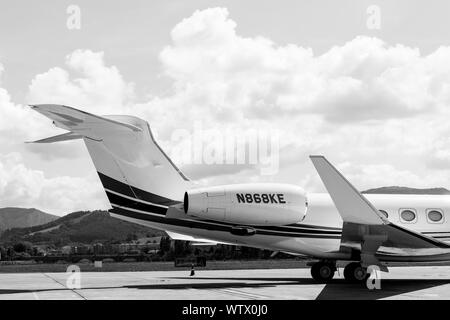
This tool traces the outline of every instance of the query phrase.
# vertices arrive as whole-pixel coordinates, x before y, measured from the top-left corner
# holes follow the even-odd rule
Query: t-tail
[[[175,205],[182,202],[184,193],[192,184],[168,157],[154,139],[150,127],[146,121],[132,116],[98,116],[63,105],[45,104],[30,106],[36,111],[51,119],[55,126],[69,131],[68,133],[36,141],[33,143],[48,143],[82,138],[88,150],[110,202],[113,207],[127,206],[129,202],[138,203],[145,207],[146,211],[165,214],[168,206]]]

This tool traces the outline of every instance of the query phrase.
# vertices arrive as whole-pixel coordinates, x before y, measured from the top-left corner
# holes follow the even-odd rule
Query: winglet
[[[318,155],[312,155],[310,158],[318,173],[321,179],[329,193],[336,207],[344,222],[348,222],[369,225],[380,225],[385,224],[385,220],[381,216],[377,209],[327,160],[324,156]]]

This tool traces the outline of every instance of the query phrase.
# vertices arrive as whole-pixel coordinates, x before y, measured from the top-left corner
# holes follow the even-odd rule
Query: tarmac
[[[343,279],[342,268],[330,284],[318,284],[311,278],[309,269],[271,269],[249,270],[205,270],[197,269],[194,276],[190,276],[190,270],[139,272],[101,272],[65,273],[0,273],[0,299],[24,299],[28,300],[71,299],[103,300],[112,299],[127,299],[140,300],[145,299],[168,300],[241,300],[299,299],[303,300],[328,299],[450,299],[450,266],[428,266],[424,267],[391,267],[389,273],[381,273],[380,289],[369,290],[364,284],[350,284]]]

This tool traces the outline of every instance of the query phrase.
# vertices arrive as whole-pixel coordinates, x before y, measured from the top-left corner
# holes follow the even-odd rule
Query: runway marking
[[[223,291],[226,293],[236,296],[240,296],[247,299],[258,300],[263,299],[267,299],[270,297],[263,295],[255,294],[242,291],[235,289],[219,289],[216,291]]]
[[[218,288],[216,289],[209,289],[209,291],[212,291],[225,294],[239,297],[247,299],[258,300],[262,300],[271,298],[269,296],[253,293],[251,293],[243,291],[237,289],[227,288]]]
[[[40,300],[37,294],[35,293],[37,292],[32,292],[35,299],[36,300]]]
[[[80,297],[84,300],[88,300],[85,297],[74,289],[71,289],[69,288],[64,284],[60,282],[56,279],[45,273],[43,273],[43,275],[52,280],[66,289],[71,291]]]

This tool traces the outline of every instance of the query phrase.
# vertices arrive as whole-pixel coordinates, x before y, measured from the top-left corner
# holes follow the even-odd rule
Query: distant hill
[[[45,224],[55,220],[60,217],[53,215],[45,213],[39,210],[33,208],[29,209],[21,208],[0,208],[0,233],[5,230],[13,228],[17,228],[30,227]]]
[[[397,186],[389,186],[387,187],[383,187],[371,189],[362,192],[362,193],[371,194],[424,194],[439,195],[443,195],[450,194],[450,190],[443,188],[429,188],[421,189],[405,187]]]
[[[18,228],[5,231],[0,236],[0,243],[11,243],[19,241],[28,241],[34,244],[41,244],[43,243],[54,244],[58,246],[74,243],[90,244],[99,241],[124,241],[131,236],[137,238],[145,237],[162,236],[165,232],[113,218],[105,211],[99,211],[87,212],[83,211],[72,213],[43,225],[26,228]]]

